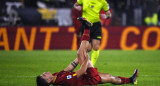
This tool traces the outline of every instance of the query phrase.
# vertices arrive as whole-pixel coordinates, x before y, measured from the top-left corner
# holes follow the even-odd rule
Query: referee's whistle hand
[[[104,14],[100,14],[100,18],[102,19],[106,19],[108,17]]]

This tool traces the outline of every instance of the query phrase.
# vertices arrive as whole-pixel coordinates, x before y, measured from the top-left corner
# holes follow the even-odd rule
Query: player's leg
[[[85,40],[84,39],[81,43],[81,44],[77,52],[77,54],[78,60],[80,65],[82,65],[83,62],[85,58],[84,55],[83,51],[85,50],[87,53],[87,49],[89,45],[89,42]]]
[[[117,77],[111,75],[106,73],[99,73],[99,75],[101,78],[101,83],[106,83],[119,84],[129,84],[127,83],[137,84],[137,80],[136,79],[138,75],[138,69],[136,69],[133,75],[131,75],[133,76],[129,78],[117,76]]]
[[[100,53],[99,48],[100,44],[100,40],[94,39],[92,39],[92,48],[91,61],[94,66],[99,56],[99,51]]]
[[[92,23],[88,22],[85,18],[80,17],[79,16],[78,21],[79,19],[84,27],[84,31],[83,34],[81,41],[82,40],[79,50],[78,49],[77,54],[80,65],[82,65],[83,62],[85,58],[84,55],[84,51],[87,52],[89,46],[90,34],[90,30]]]
[[[121,83],[121,79],[117,77],[115,77],[109,74],[105,73],[99,73],[99,75],[101,78],[101,82],[99,83],[109,83],[120,84]]]
[[[87,52],[88,48],[90,44],[89,41],[83,40],[81,43],[79,50],[77,52],[78,60],[80,65],[82,65],[82,63],[83,63],[86,56],[89,56]],[[89,67],[94,67],[89,59],[88,66]]]
[[[81,40],[82,40],[81,44],[77,52],[77,56],[80,64],[81,66],[85,58],[84,55],[83,51],[85,50],[87,52],[89,46],[90,34],[90,30],[88,29],[84,29],[84,32]]]

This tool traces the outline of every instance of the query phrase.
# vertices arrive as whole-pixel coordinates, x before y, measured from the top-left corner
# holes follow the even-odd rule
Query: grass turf
[[[36,76],[44,72],[49,72],[47,71],[56,72],[60,71],[63,69],[68,66],[68,64],[74,60],[76,56],[76,51],[62,50],[55,50],[53,51],[0,51],[0,86],[36,86]],[[140,50],[132,51],[110,50],[105,50],[100,52],[100,55],[95,67],[97,67],[99,71],[99,72],[110,73],[111,75],[118,76],[130,77],[133,73],[134,69],[139,68],[138,86],[160,86],[160,51],[144,51]],[[103,85],[104,86],[111,86],[113,85],[108,83],[106,84],[100,84],[99,86]],[[121,85],[124,86],[133,86],[132,84],[128,84],[126,85]]]

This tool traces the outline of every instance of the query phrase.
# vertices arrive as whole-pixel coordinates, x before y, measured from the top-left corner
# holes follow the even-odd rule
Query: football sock
[[[94,50],[93,48],[91,56],[91,61],[93,65],[94,66],[99,56],[99,50]]]
[[[124,84],[131,83],[130,80],[130,78],[120,77],[119,77],[121,80],[121,84]]]
[[[84,34],[83,32],[82,40],[86,40],[89,41],[90,39],[90,30],[88,29],[84,29]]]

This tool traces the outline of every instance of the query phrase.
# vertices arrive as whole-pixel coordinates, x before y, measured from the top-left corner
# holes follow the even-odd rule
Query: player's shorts
[[[95,85],[99,83],[101,79],[99,75],[98,74],[97,68],[89,68],[87,69],[87,73],[86,77],[90,79],[87,81],[91,84],[89,85]]]
[[[97,23],[93,23],[93,25],[90,30],[90,41],[93,39],[101,40],[102,33],[101,28],[101,23],[99,22],[95,22]],[[82,24],[82,34],[84,30],[84,26]]]
[[[76,84],[78,85],[97,85],[101,80],[100,76],[98,74],[97,68],[88,68],[86,72],[88,73],[86,74],[85,74],[81,77],[79,78],[82,79],[78,81],[80,82]]]

